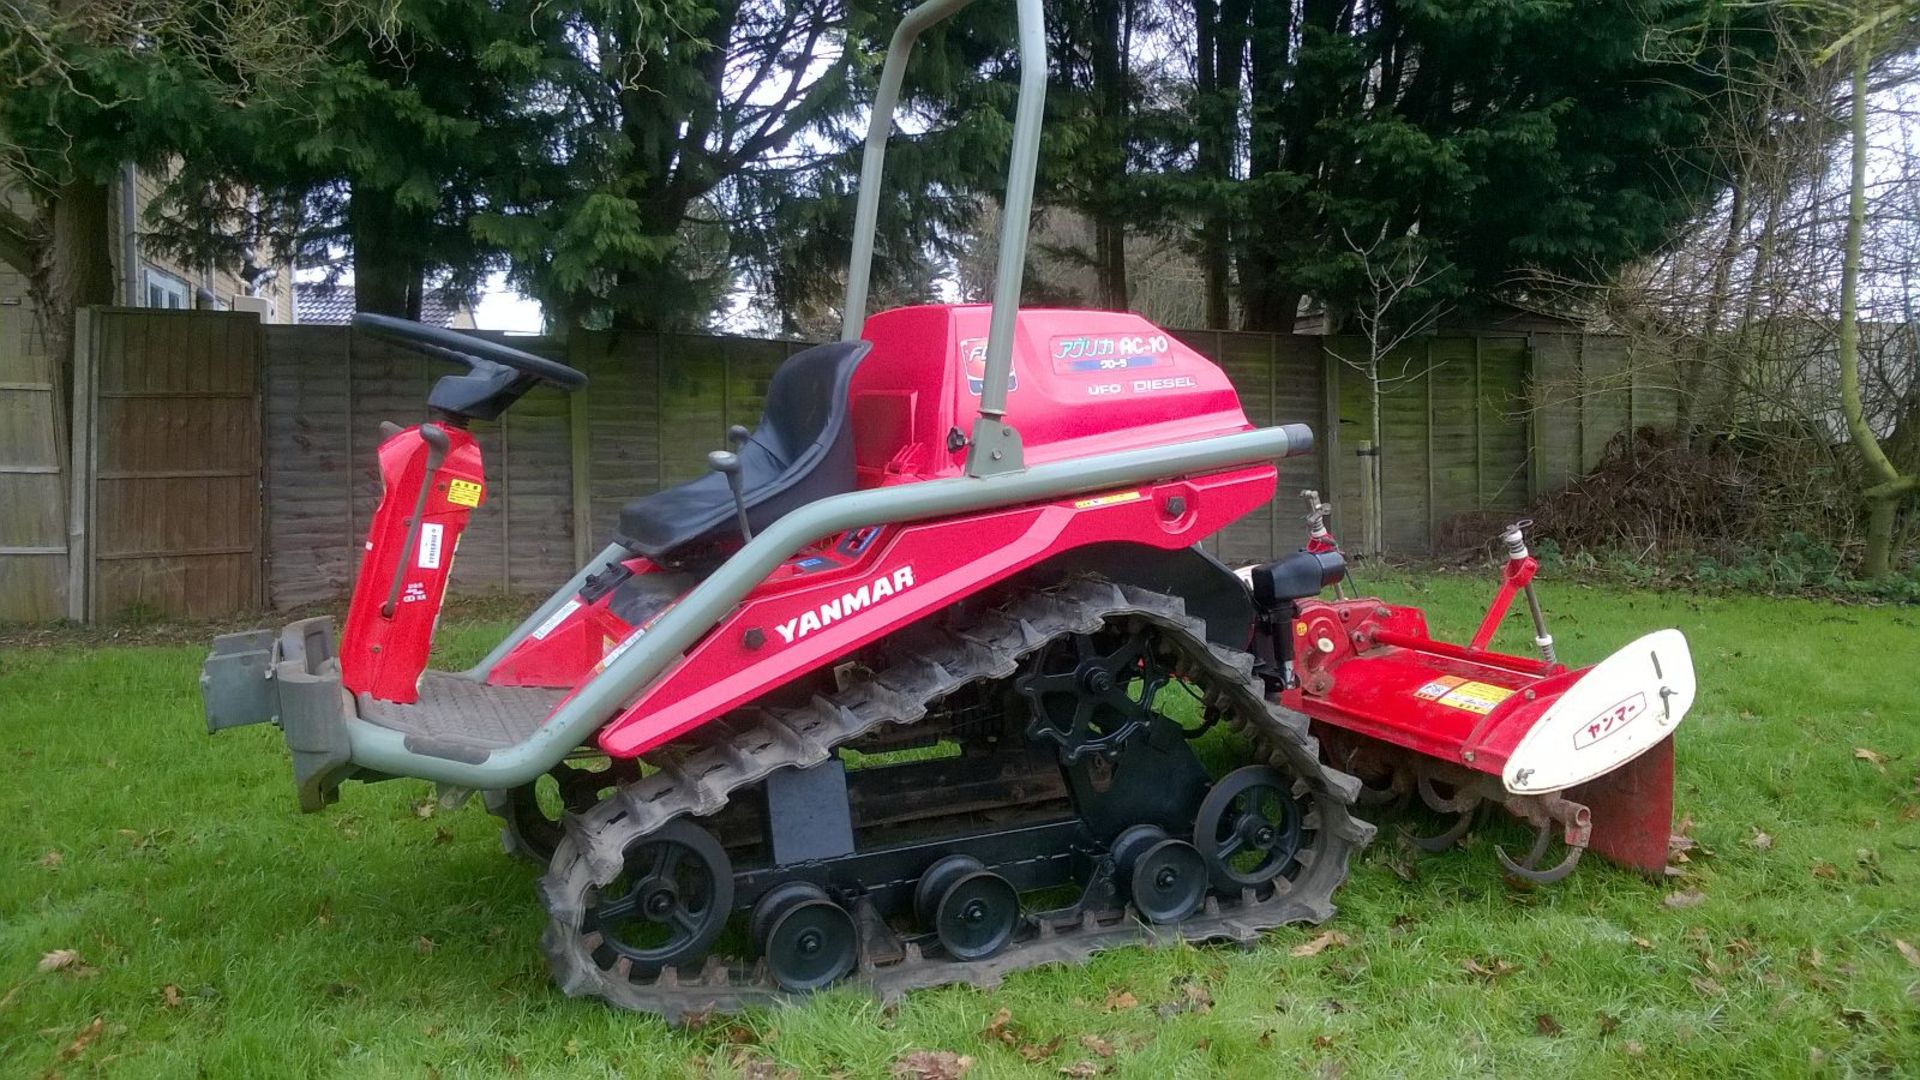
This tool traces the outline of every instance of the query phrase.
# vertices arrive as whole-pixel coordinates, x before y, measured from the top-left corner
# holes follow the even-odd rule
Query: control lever
[[[743,490],[740,459],[735,452],[724,450],[716,450],[709,453],[708,462],[710,469],[725,475],[734,500],[738,522],[744,542],[750,542],[752,537]],[[731,438],[734,429],[728,431]]]
[[[751,441],[752,433],[745,425],[734,424],[727,429],[727,440],[737,449]]]

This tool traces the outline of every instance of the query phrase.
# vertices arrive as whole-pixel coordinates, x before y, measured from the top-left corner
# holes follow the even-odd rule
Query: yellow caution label
[[[1424,684],[1415,691],[1416,697],[1450,707],[1485,715],[1515,693],[1514,689],[1449,675],[1439,677]]]
[[[480,505],[484,489],[481,484],[461,479],[454,479],[450,481],[447,493],[447,500],[451,503],[472,508]]]
[[[1139,500],[1145,496],[1139,489],[1125,492],[1108,494],[1079,500],[1072,504],[1075,509],[1086,509],[1126,503]]]

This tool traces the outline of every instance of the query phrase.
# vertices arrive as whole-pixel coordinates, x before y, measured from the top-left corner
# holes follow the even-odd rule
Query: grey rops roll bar
[[[1023,278],[1028,226],[1039,153],[1047,74],[1045,35],[1041,0],[1016,0],[1021,74],[1005,193],[980,413],[974,424],[967,463],[968,475],[980,478],[1024,467],[1018,432],[1004,422],[1014,332]],[[906,66],[918,38],[927,29],[966,8],[973,0],[928,0],[907,13],[891,38],[871,114],[862,163],[841,340],[858,341],[865,320],[884,160]]]

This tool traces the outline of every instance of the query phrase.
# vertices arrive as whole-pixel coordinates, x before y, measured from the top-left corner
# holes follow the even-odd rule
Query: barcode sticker
[[[444,525],[429,523],[423,525],[418,551],[417,566],[422,569],[438,569],[441,564]]]

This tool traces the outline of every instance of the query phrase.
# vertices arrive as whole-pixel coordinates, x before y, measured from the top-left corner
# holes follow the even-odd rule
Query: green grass
[[[1354,1075],[1755,1075],[1910,1072],[1920,1060],[1920,971],[1894,945],[1920,941],[1920,670],[1920,610],[1622,592],[1546,583],[1552,625],[1569,660],[1589,663],[1643,630],[1677,624],[1692,638],[1703,694],[1679,736],[1679,806],[1700,845],[1684,880],[1659,885],[1595,864],[1557,888],[1518,893],[1502,883],[1484,838],[1451,855],[1409,859],[1388,830],[1359,863],[1329,927],[1275,931],[1253,950],[1189,947],[1108,953],[1087,967],[1018,974],[995,993],[955,988],[919,993],[891,1011],[850,990],[689,1032],[558,994],[538,958],[534,871],[501,855],[492,821],[477,806],[422,818],[429,789],[413,781],[351,787],[326,815],[296,814],[279,733],[263,726],[206,737],[193,683],[201,647],[56,645],[0,651],[0,942],[0,1073],[161,1076],[452,1075],[880,1075],[910,1050],[948,1050],[974,1057],[973,1077],[1052,1076],[1084,1059],[1124,1077],[1263,1076],[1302,1070]],[[1385,581],[1386,594],[1426,604],[1446,634],[1469,632],[1486,589],[1480,578]],[[471,659],[500,628],[494,623],[450,627],[448,652]],[[1304,959],[1289,951],[1329,928],[1348,940]],[[1000,1007],[1011,1011],[1012,1045],[982,1034]],[[76,949],[78,965],[39,973],[43,955]],[[1697,906],[1670,908],[1664,898],[1683,889],[1705,894]],[[1111,1043],[1110,1059],[1082,1046],[1082,1035]],[[1855,749],[1884,754],[1884,770]]]

